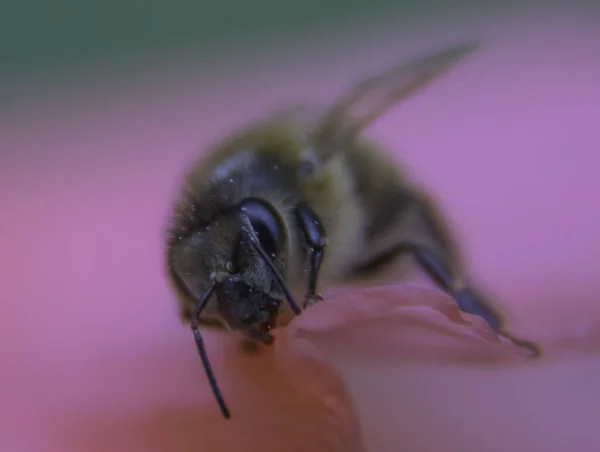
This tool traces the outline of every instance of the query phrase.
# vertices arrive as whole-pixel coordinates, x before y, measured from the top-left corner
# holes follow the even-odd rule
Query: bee
[[[186,175],[167,228],[166,263],[169,279],[177,295],[182,320],[192,328],[200,357],[223,416],[229,419],[230,413],[215,379],[199,330],[199,326],[212,326],[240,332],[253,343],[271,344],[274,340],[271,333],[282,313],[298,315],[306,308],[322,300],[320,293],[329,286],[350,282],[367,274],[376,274],[394,262],[407,260],[424,270],[438,286],[452,296],[462,311],[482,317],[498,332],[502,332],[501,316],[473,288],[461,264],[458,247],[438,207],[402,170],[386,151],[365,136],[364,130],[399,102],[420,91],[479,47],[477,42],[469,41],[445,48],[401,64],[360,81],[328,107],[302,106],[277,110],[227,135],[200,158]],[[538,352],[535,344],[511,338],[516,342]]]

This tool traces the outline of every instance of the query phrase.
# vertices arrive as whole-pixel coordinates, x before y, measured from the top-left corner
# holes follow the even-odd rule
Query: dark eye
[[[264,201],[254,199],[250,199],[243,202],[241,209],[247,215],[258,238],[265,252],[270,256],[274,257],[278,255],[283,235],[282,226],[280,218],[272,206]]]

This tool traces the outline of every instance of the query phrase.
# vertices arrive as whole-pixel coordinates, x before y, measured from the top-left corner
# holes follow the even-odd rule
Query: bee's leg
[[[481,317],[489,323],[492,328],[499,331],[502,323],[500,315],[489,307],[482,301],[480,296],[475,294],[471,289],[457,289],[457,283],[450,268],[444,261],[441,256],[425,246],[408,242],[404,242],[392,246],[385,252],[375,256],[355,270],[355,274],[361,275],[368,273],[389,262],[407,255],[412,255],[421,269],[442,289],[453,297],[462,311]]]
[[[498,331],[501,327],[502,323],[500,315],[483,302],[480,296],[475,294],[471,289],[464,288],[458,289],[454,278],[450,269],[444,262],[442,258],[434,253],[429,249],[425,247],[407,243],[398,245],[399,250],[405,253],[411,253],[420,266],[435,282],[440,288],[452,295],[461,310],[468,313],[482,317],[493,329]]]
[[[517,338],[502,330],[502,320],[500,315],[484,302],[482,297],[469,287],[457,288],[456,281],[452,278],[450,269],[444,264],[443,259],[426,248],[421,246],[405,243],[397,246],[395,250],[399,255],[410,253],[416,259],[420,266],[437,284],[441,288],[453,297],[460,309],[464,312],[481,317],[500,335],[505,337],[517,345],[526,348],[531,352],[533,357],[540,357],[541,351],[535,343]]]
[[[320,220],[314,211],[304,204],[299,204],[296,209],[296,215],[306,240],[309,249],[310,267],[308,290],[303,304],[303,308],[321,301],[322,297],[316,293],[318,278],[326,244],[326,234],[324,229]]]
[[[459,261],[457,247],[453,242],[453,237],[445,227],[442,217],[431,201],[423,195],[398,189],[397,193],[388,193],[389,199],[381,200],[381,204],[371,228],[367,230],[367,240],[371,252],[353,272],[356,276],[373,272],[390,262],[407,255],[411,255],[425,272],[438,286],[453,297],[462,311],[485,319],[493,329],[517,343],[530,349],[537,355],[539,351],[534,344],[513,338],[502,331],[502,317],[468,283]]]

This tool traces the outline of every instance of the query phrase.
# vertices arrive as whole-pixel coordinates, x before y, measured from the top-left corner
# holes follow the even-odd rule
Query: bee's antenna
[[[295,315],[300,315],[301,311],[298,305],[295,301],[289,289],[282,276],[269,257],[262,247],[251,225],[246,216],[243,216],[246,220],[242,230],[248,235],[250,242],[259,254],[261,258],[269,268],[280,286],[285,295],[291,309]]]
[[[194,334],[196,345],[212,390],[224,418],[230,419],[231,415],[218,385],[205,349],[204,342],[198,327],[198,319],[201,313],[206,306],[216,287],[216,283],[205,290],[199,299],[197,305],[194,315],[191,322],[191,327]]]

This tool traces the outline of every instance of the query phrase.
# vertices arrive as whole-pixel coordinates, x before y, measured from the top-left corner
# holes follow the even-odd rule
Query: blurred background
[[[232,64],[239,64],[247,70],[256,70],[257,63],[273,63],[273,58],[293,57],[294,53],[329,58],[346,46],[359,51],[348,52],[358,58],[361,52],[355,46],[364,41],[381,40],[381,35],[415,33],[425,36],[437,33],[440,27],[450,28],[476,21],[495,24],[528,16],[554,16],[564,19],[563,25],[570,21],[568,15],[591,19],[598,11],[597,2],[580,0],[567,2],[538,0],[469,2],[465,1],[443,2],[439,0],[418,1],[360,0],[322,2],[315,0],[300,2],[261,0],[253,2],[229,1],[200,3],[182,0],[145,2],[134,0],[103,2],[61,0],[50,3],[32,0],[23,2],[3,1],[0,23],[0,64],[4,91],[26,85],[25,93],[32,96],[30,82],[41,84],[43,90],[60,85],[104,80],[108,77],[136,73],[150,69],[171,72],[179,62],[189,71],[189,65],[196,66],[196,75],[215,75]],[[260,60],[249,67],[242,63],[256,59]]]
[[[207,391],[191,401],[187,389],[203,379],[187,329],[179,325],[174,300],[163,279],[161,231],[179,178],[192,156],[229,129],[271,109],[297,101],[329,102],[357,79],[396,62],[463,39],[482,38],[483,50],[430,88],[392,112],[371,130],[440,200],[465,247],[465,257],[477,282],[492,294],[514,332],[541,341],[558,339],[574,343],[598,332],[598,269],[600,215],[597,204],[600,133],[600,8],[597,2],[502,1],[468,2],[363,0],[286,2],[279,0],[201,2],[124,0],[99,2],[64,0],[8,0],[0,5],[0,322],[1,385],[0,450],[20,452],[63,450],[132,450],[135,439],[124,440],[108,427],[100,433],[90,427],[110,418],[160,411],[164,405],[213,400]],[[165,450],[173,438],[167,433],[141,450]],[[220,349],[215,335],[207,340],[213,356]],[[175,432],[178,439],[194,432]]]

